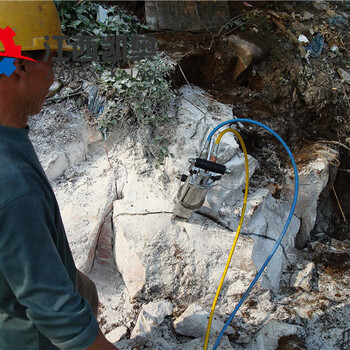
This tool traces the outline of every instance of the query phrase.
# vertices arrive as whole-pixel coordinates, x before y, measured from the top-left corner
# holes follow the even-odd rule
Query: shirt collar
[[[2,126],[0,126],[0,138],[4,138],[19,142],[28,141],[29,139],[28,135],[30,129],[28,125],[24,128],[17,128]]]

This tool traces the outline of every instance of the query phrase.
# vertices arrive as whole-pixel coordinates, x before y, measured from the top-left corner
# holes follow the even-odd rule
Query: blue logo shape
[[[16,69],[16,68],[13,63],[15,60],[15,58],[11,58],[5,57],[0,63],[0,74],[5,74],[8,78]]]

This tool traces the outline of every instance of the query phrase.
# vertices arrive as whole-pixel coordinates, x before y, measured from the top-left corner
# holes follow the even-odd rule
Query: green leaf
[[[72,22],[70,26],[70,27],[74,27],[75,29],[79,24],[83,23],[79,20],[76,20]]]

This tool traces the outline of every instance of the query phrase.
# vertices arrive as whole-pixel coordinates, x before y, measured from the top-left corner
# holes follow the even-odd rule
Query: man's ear
[[[14,72],[16,74],[21,75],[26,74],[27,70],[27,67],[28,61],[24,59],[20,58],[15,58],[15,60],[13,64],[15,65],[16,69]]]

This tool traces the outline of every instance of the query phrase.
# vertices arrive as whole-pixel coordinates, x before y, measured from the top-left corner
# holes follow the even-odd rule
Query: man
[[[82,350],[101,350],[118,349],[104,337],[100,330],[92,308],[88,301],[81,296],[83,289],[91,291],[92,282],[77,271],[70,250],[54,194],[39,162],[28,136],[27,117],[39,113],[53,80],[52,59],[54,52],[45,60],[45,48],[42,38],[46,35],[61,35],[60,23],[56,9],[52,1],[21,2],[13,1],[1,1],[0,6],[0,28],[4,29],[8,26],[17,31],[14,40],[16,45],[21,45],[23,58],[14,58],[14,72],[8,76],[3,73],[0,77],[0,350],[49,350],[53,349]],[[0,46],[0,52],[7,49]],[[70,49],[66,44],[63,49]]]

